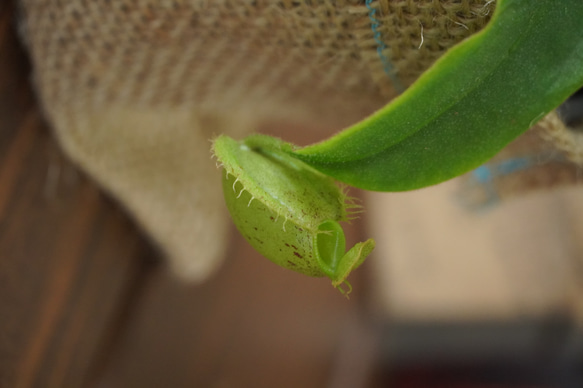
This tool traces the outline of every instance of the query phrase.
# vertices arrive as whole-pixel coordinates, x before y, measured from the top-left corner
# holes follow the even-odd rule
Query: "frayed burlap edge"
[[[548,115],[538,124],[541,129],[540,133],[543,139],[551,143],[555,148],[563,153],[570,161],[583,168],[583,132],[577,131],[566,126],[557,113],[554,111]]]

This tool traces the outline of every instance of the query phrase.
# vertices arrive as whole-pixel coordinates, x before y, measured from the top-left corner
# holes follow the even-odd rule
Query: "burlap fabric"
[[[567,159],[577,166],[583,168],[583,123],[575,123],[571,126],[566,125],[557,114],[552,113],[539,123],[541,127],[541,134],[542,138],[554,146],[554,148],[563,153]]]
[[[224,253],[227,225],[219,183],[220,176],[209,154],[209,139],[222,131],[238,137],[251,131],[265,120],[288,120],[340,128],[361,119],[396,95],[394,80],[406,87],[450,47],[484,26],[494,10],[494,1],[482,0],[336,0],[124,0],[102,1],[68,0],[20,0],[22,34],[32,57],[34,82],[48,118],[67,154],[126,207],[153,239],[165,250],[176,273],[188,280],[202,280],[216,267]]]

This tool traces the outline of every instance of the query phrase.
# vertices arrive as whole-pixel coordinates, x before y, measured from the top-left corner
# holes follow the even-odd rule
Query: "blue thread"
[[[501,162],[497,167],[498,172],[502,175],[508,175],[515,172],[527,169],[533,164],[532,158],[525,157],[521,158],[514,158],[507,160]]]
[[[398,92],[402,92],[404,89],[398,77],[396,76],[394,67],[389,60],[384,54],[383,52],[387,47],[383,41],[381,33],[378,29],[380,25],[380,22],[375,16],[377,10],[373,8],[371,4],[373,0],[366,0],[366,6],[369,11],[369,18],[371,22],[371,30],[373,31],[373,35],[374,39],[377,44],[377,53],[383,65],[384,72],[389,76],[395,88]]]
[[[491,167],[484,165],[477,168],[472,173],[477,182],[483,184],[490,182],[496,177],[508,175],[528,168],[533,164],[533,159],[528,157],[524,157],[520,158],[512,158],[495,164]]]
[[[482,184],[491,181],[493,177],[493,175],[489,167],[485,166],[481,166],[477,168],[472,172],[473,177],[475,178],[477,182]]]
[[[489,165],[483,165],[477,168],[472,171],[472,176],[477,184],[483,187],[486,198],[478,207],[485,208],[491,206],[499,201],[500,197],[494,183],[495,178],[512,174],[530,168],[537,161],[532,157],[518,157],[516,158],[511,158],[497,163],[493,163]]]

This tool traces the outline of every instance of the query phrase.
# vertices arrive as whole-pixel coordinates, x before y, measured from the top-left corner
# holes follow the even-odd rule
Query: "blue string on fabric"
[[[515,157],[496,163],[480,166],[472,171],[471,175],[475,184],[482,186],[486,194],[487,198],[479,207],[484,208],[492,205],[499,201],[499,195],[495,187],[494,178],[510,175],[517,172],[529,169],[531,167],[536,163],[536,159],[532,157]]]
[[[369,11],[369,18],[371,22],[371,30],[372,30],[374,39],[377,44],[377,53],[383,65],[384,72],[388,75],[397,91],[400,92],[404,91],[403,85],[402,85],[400,80],[397,76],[394,67],[384,53],[384,51],[387,47],[383,41],[381,32],[377,29],[380,27],[380,22],[375,15],[377,11],[376,9],[372,7],[372,0],[366,0],[366,6]]]
[[[527,169],[534,163],[531,157],[523,157],[521,158],[512,158],[498,163],[492,166],[484,165],[475,169],[472,174],[474,178],[478,183],[485,184],[490,183],[495,177],[504,176],[523,170]]]

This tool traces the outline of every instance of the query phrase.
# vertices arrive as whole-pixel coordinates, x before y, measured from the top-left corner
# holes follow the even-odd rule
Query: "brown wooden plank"
[[[28,67],[23,51],[19,46],[12,21],[13,10],[3,1],[0,5],[0,387],[85,387],[108,351],[111,341],[123,319],[123,312],[131,301],[144,266],[143,258],[151,255],[151,250],[130,221],[62,156],[36,106],[29,83]]]
[[[115,327],[127,294],[136,280],[144,245],[129,222],[118,214],[116,209],[101,196],[90,182],[78,182],[68,188],[73,193],[60,191],[61,199],[45,199],[44,194],[46,167],[30,159],[26,176],[17,187],[19,194],[13,201],[3,220],[0,235],[0,305],[3,311],[0,315],[0,328],[13,345],[0,344],[0,351],[8,360],[0,368],[7,368],[0,375],[12,374],[11,386],[82,386],[103,346],[103,342]],[[38,143],[35,152],[43,145]]]

